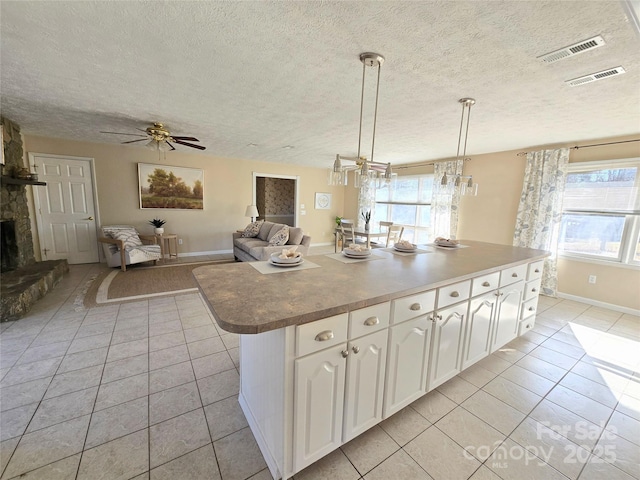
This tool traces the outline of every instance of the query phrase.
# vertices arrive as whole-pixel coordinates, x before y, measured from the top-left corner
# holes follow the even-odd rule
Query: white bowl
[[[359,251],[348,248],[345,248],[344,251],[347,255],[354,256],[369,256],[371,253],[371,249],[363,249]]]
[[[296,252],[296,257],[280,258],[281,253],[272,253],[270,257],[272,262],[277,263],[287,264],[298,263],[302,260],[302,255],[300,252]]]

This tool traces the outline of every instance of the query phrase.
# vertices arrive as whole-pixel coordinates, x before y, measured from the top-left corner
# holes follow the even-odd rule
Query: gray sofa
[[[284,227],[284,224],[280,224],[266,221],[262,224],[258,237],[248,238],[241,237],[241,232],[233,232],[233,248],[234,256],[237,261],[265,261],[269,259],[271,254],[276,252],[280,252],[285,248],[289,248],[293,245],[298,245],[297,251],[307,256],[311,238],[303,233],[302,228],[290,227],[289,234],[289,239],[285,246],[270,246],[269,241],[274,234]]]

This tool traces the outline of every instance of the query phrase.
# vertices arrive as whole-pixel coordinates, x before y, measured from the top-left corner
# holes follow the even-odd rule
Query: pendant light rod
[[[361,56],[361,60],[363,64],[362,78],[361,93],[361,101],[360,116],[359,129],[358,144],[357,157],[360,158],[361,154],[361,142],[362,134],[363,112],[364,99],[365,77],[366,63],[362,59],[362,54]]]
[[[360,55],[360,60],[363,64],[362,89],[361,94],[360,124],[358,146],[358,157],[360,157],[361,149],[361,140],[363,117],[364,93],[365,85],[366,67],[378,67],[376,89],[373,129],[372,136],[372,151],[370,161],[373,161],[375,141],[375,132],[376,128],[380,77],[381,66],[385,59],[383,56],[377,53],[366,52],[361,54]]]
[[[463,158],[466,154],[466,151],[468,134],[470,118],[471,107],[476,103],[475,99],[471,98],[463,98],[458,101],[462,104],[462,112],[460,129],[459,136],[456,158],[460,159],[459,158],[459,152],[461,143],[463,126],[464,124],[464,118],[465,108],[467,108],[467,119],[465,131],[463,153]]]

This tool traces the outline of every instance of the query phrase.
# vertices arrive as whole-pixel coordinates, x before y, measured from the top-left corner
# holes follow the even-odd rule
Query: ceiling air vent
[[[601,36],[597,36],[575,44],[538,57],[536,57],[545,63],[552,63],[559,60],[597,48],[605,44],[604,40]]]
[[[570,86],[576,86],[619,75],[626,73],[625,69],[620,66],[614,68],[591,74],[570,80],[564,82]]]

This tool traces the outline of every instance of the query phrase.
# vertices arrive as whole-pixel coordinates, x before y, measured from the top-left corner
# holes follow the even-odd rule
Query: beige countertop
[[[321,267],[304,270],[287,269],[281,273],[261,274],[248,263],[239,263],[205,266],[194,269],[193,273],[202,294],[220,327],[230,332],[245,334],[255,334],[292,325],[298,325],[460,281],[508,267],[535,261],[548,256],[547,251],[472,241],[460,240],[469,247],[449,250],[430,248],[434,252],[408,256],[400,256],[389,252],[375,251],[383,259],[346,264],[324,255],[311,256],[306,258]]]

